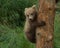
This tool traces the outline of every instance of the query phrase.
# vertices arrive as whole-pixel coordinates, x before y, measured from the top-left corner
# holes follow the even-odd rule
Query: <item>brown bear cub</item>
[[[26,37],[30,42],[35,43],[36,41],[36,33],[35,35],[36,31],[36,27],[39,26],[44,26],[46,24],[43,22],[37,23],[37,10],[35,5],[31,6],[33,7],[25,8],[24,14],[25,13],[26,20],[25,24],[24,31],[26,35]]]
[[[35,43],[36,41],[36,37],[35,39],[36,34],[35,36],[36,31],[35,33],[36,29],[36,24],[35,26],[37,17],[37,11],[35,5],[31,6],[33,7],[25,8],[25,13],[24,11],[26,18],[26,20],[24,30],[25,33],[27,38],[30,42]]]

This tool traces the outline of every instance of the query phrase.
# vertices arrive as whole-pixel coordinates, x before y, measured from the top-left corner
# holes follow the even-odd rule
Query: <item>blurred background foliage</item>
[[[0,0],[0,48],[35,48],[35,44],[29,42],[25,37],[25,35],[23,30],[24,28],[23,29],[24,25],[25,19],[24,13],[24,9],[27,7],[29,7],[33,5],[33,4],[37,5],[38,8],[38,0]],[[54,36],[55,34],[54,39],[54,48],[60,48],[60,10],[58,9],[56,10],[55,23],[55,29]],[[56,5],[60,6],[60,2]]]
[[[27,7],[32,6],[32,5],[37,3],[37,1],[35,0],[0,0],[0,24],[3,24],[7,25],[11,27],[13,26],[15,28],[17,25],[18,27],[22,26],[23,22],[25,18],[24,15],[24,11],[25,7]]]

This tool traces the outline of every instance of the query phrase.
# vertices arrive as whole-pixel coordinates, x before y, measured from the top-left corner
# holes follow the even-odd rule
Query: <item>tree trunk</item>
[[[55,0],[39,0],[39,11],[38,15],[39,13],[37,20],[39,21],[37,22],[43,21],[47,24],[45,26],[37,27],[36,32],[36,40],[37,38],[36,43],[36,48],[53,48],[53,37],[54,27],[54,23],[55,11]]]

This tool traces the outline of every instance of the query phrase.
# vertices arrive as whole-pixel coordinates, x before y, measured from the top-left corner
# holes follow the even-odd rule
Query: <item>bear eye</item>
[[[31,15],[34,15],[32,12]]]
[[[27,15],[28,17],[30,16],[28,15]]]

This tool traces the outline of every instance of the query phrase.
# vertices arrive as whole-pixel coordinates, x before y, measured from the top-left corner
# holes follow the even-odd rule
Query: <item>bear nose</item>
[[[31,17],[29,20],[33,21],[32,20]]]

